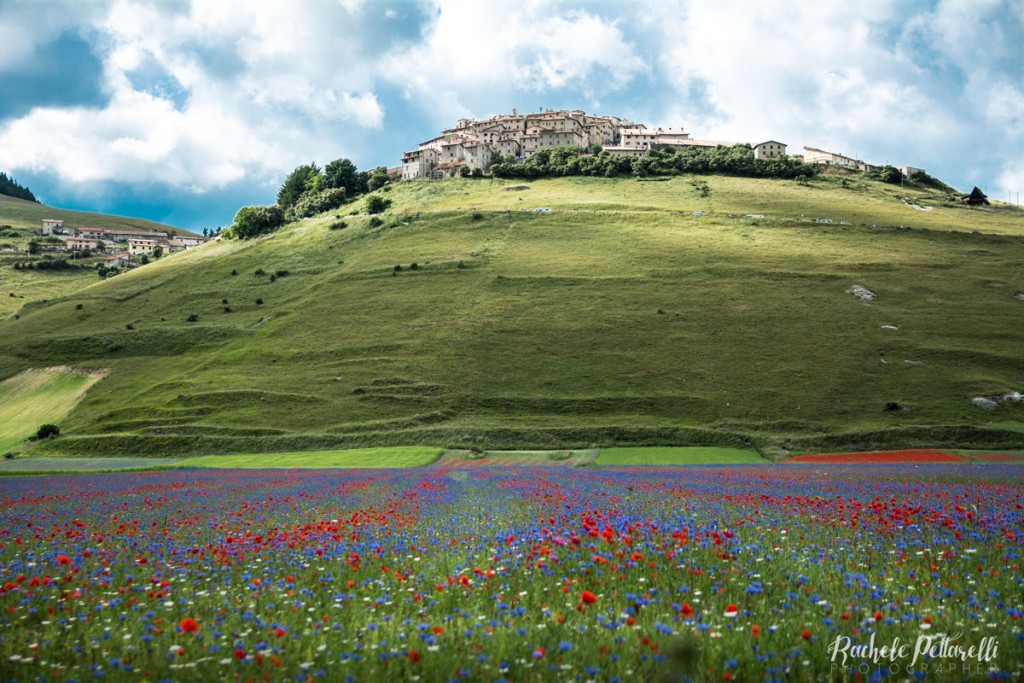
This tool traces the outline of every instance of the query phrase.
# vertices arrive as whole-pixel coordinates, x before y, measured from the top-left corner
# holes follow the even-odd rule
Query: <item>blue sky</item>
[[[809,145],[879,163],[919,166],[964,191],[978,184],[993,198],[1005,200],[1024,190],[1024,4],[1018,0],[659,0],[645,1],[465,0],[297,0],[269,2],[242,0],[49,0],[0,0],[0,167],[50,205],[138,216],[196,230],[230,224],[239,205],[272,202],[287,172],[300,164],[349,157],[362,169],[397,164],[402,153],[463,117],[562,107],[624,116],[651,126],[683,127],[696,138],[756,142],[772,139],[788,143],[791,153]]]

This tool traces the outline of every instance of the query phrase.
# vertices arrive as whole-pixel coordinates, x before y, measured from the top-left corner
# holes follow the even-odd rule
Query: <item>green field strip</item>
[[[441,453],[441,448],[415,446],[303,452],[267,453],[196,457],[177,462],[177,467],[258,468],[401,468],[425,466],[437,460]]]
[[[769,462],[754,450],[714,447],[619,447],[602,449],[597,459],[597,464],[602,465],[628,466],[645,465],[695,465],[718,464],[769,464]]]

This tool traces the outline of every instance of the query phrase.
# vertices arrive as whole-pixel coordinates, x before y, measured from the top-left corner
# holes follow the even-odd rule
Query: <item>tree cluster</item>
[[[533,178],[580,175],[610,177],[630,175],[637,177],[670,176],[687,173],[794,179],[814,176],[818,171],[817,167],[786,157],[770,159],[756,159],[750,145],[736,145],[732,147],[719,146],[713,149],[704,149],[690,146],[650,150],[642,157],[613,155],[597,147],[584,151],[577,147],[557,147],[541,149],[523,161],[501,158],[491,166],[491,172],[496,178]]]
[[[15,262],[12,266],[14,270],[68,270],[80,267],[72,264],[64,259],[57,259],[53,260],[47,259],[38,261],[22,262]]]
[[[232,228],[233,236],[243,239],[250,239],[272,232],[285,223],[285,213],[283,208],[277,205],[269,206],[250,206],[242,207],[236,214]]]
[[[231,229],[226,236],[248,239],[272,232],[288,221],[304,218],[335,209],[389,183],[386,167],[381,166],[369,171],[360,172],[351,160],[343,158],[334,160],[322,168],[311,162],[297,167],[287,176],[278,193],[276,205],[242,207],[236,215]]]
[[[360,172],[351,160],[343,158],[330,162],[322,169],[314,163],[299,166],[291,172],[284,182],[277,196],[278,206],[285,210],[287,219],[302,218],[329,211],[385,185],[389,181],[385,167],[381,166],[369,171]]]
[[[34,202],[38,202],[35,196],[28,188],[21,185],[12,178],[8,177],[5,172],[0,172],[0,194],[10,196],[16,198]]]

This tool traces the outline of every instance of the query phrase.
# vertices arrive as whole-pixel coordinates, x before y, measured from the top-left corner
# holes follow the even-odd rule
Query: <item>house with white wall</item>
[[[763,142],[753,145],[754,154],[756,159],[769,159],[785,157],[787,144],[772,140]]]

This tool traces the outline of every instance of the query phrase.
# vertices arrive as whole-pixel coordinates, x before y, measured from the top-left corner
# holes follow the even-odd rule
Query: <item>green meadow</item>
[[[38,370],[28,370],[0,382],[0,453],[8,453],[21,446],[44,424],[52,424],[61,421],[87,391],[102,377],[98,374],[84,374],[62,366]]]
[[[394,202],[379,226],[364,213],[362,201],[250,242],[218,241],[50,301],[27,304],[0,325],[0,377],[58,363],[110,371],[61,423],[62,436],[27,449],[39,455],[167,456],[271,453],[414,445],[453,448],[549,450],[630,446],[708,446],[759,451],[771,457],[802,450],[934,446],[992,449],[1020,447],[1024,403],[999,400],[991,411],[971,405],[974,396],[1000,397],[1024,388],[1024,348],[1017,333],[1023,314],[1024,216],[1005,206],[967,209],[931,188],[890,186],[852,176],[824,176],[808,182],[711,177],[666,180],[571,178],[531,181],[463,180],[399,183],[382,193]],[[878,298],[865,303],[847,291],[855,284],[873,291]]]
[[[244,454],[196,457],[181,461],[175,464],[180,467],[261,468],[395,468],[418,467],[430,464],[441,456],[441,448],[415,447],[368,448],[330,451]]]
[[[631,466],[640,465],[696,465],[719,464],[762,464],[767,461],[756,451],[730,448],[702,447],[620,447],[602,449],[597,461],[599,465]]]

